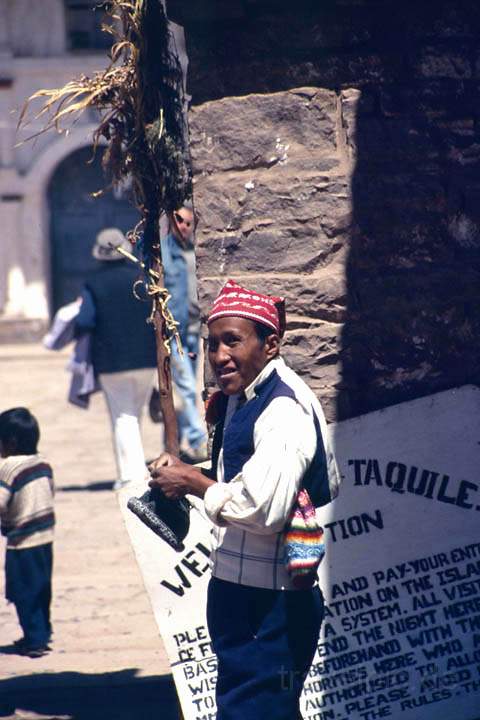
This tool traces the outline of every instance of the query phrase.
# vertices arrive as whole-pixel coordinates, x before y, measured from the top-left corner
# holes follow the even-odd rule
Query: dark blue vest
[[[96,313],[95,327],[92,336],[92,359],[95,373],[109,373],[144,368],[152,368],[156,366],[156,347],[153,326],[146,322],[151,310],[151,303],[138,301],[133,295],[132,288],[139,275],[137,268],[129,265],[124,261],[101,263],[99,270],[88,278],[86,285],[94,300]]]
[[[218,457],[223,440],[224,481],[228,482],[241,471],[244,465],[254,453],[254,429],[256,421],[272,400],[278,397],[287,397],[296,403],[296,397],[293,389],[281,379],[275,369],[266,379],[255,388],[255,397],[250,400],[236,410],[224,432],[225,415],[216,426],[212,451],[212,467],[216,476]],[[317,437],[317,445],[314,457],[303,479],[303,487],[307,489],[314,505],[318,507],[327,503],[331,500],[328,479],[326,457],[319,420],[313,412],[314,424]]]

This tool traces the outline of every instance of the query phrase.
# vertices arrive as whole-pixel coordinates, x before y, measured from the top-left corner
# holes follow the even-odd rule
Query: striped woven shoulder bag
[[[318,567],[325,553],[325,548],[323,538],[323,530],[317,521],[314,506],[306,489],[302,488],[299,492],[285,527],[283,536],[284,548],[284,560],[288,572],[295,587],[299,589],[305,589],[312,587],[317,578]]]

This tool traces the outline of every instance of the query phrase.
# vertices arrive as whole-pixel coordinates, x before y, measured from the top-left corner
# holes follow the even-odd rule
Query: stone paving
[[[108,417],[102,394],[95,394],[86,412],[67,403],[69,374],[65,369],[69,351],[51,352],[31,343],[0,347],[0,410],[20,405],[28,406],[39,420],[41,431],[40,449],[54,466],[57,487],[56,504],[57,521],[52,614],[54,637],[52,652],[41,659],[28,659],[12,653],[10,644],[21,635],[14,608],[5,602],[3,588],[4,540],[0,547],[0,717],[11,720],[49,718],[120,720],[160,717],[165,720],[178,718],[176,699],[167,659],[122,519],[115,492],[111,488],[115,472]],[[154,425],[147,416],[144,421],[144,441],[147,458],[156,456],[162,445],[161,426]]]

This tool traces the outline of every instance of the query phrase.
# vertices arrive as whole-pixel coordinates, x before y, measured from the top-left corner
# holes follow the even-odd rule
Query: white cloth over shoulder
[[[75,323],[80,311],[82,300],[78,299],[58,309],[54,317],[51,327],[42,340],[44,347],[51,350],[60,350],[75,341],[73,352],[66,367],[72,374],[68,397],[69,402],[83,408],[87,408],[89,403],[89,396],[101,388],[95,375],[91,359],[91,334],[87,331],[75,340]]]
[[[42,340],[43,345],[48,349],[55,350],[59,350],[63,348],[74,340],[75,326],[75,321],[80,311],[81,301],[79,299],[61,307],[55,314],[50,329],[44,336]]]

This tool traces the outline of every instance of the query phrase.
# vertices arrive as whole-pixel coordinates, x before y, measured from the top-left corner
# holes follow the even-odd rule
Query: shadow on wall
[[[479,53],[480,5],[477,0],[438,0],[434,3],[369,0],[289,1],[228,4],[235,18],[199,22],[188,14],[189,3],[169,0],[169,12],[178,9],[175,18],[185,23],[190,63],[189,84],[195,107],[191,114],[192,150],[197,177],[196,196],[204,210],[197,247],[201,300],[205,310],[224,279],[231,274],[281,293],[288,282],[289,307],[298,317],[284,345],[291,362],[325,400],[329,420],[341,420],[449,388],[480,381],[480,172],[480,57]],[[288,138],[290,159],[270,166],[271,137]],[[280,100],[273,93],[288,91]],[[320,227],[317,238],[311,230]]]
[[[16,711],[29,711],[44,717],[55,718],[60,717],[70,720],[149,720],[158,717],[164,720],[178,720],[180,714],[173,682],[171,676],[162,676],[155,678],[136,678],[136,669],[128,669],[118,672],[92,675],[75,672],[67,672],[51,674],[33,674],[0,681],[0,717],[17,717]]]
[[[337,398],[337,419],[345,419],[400,402],[464,384],[480,382],[480,189],[479,67],[477,37],[480,31],[480,9],[471,3],[443,2],[422,7],[399,3],[396,9],[387,2],[378,23],[372,77],[354,96],[342,94],[343,120],[347,141],[357,155],[352,183],[352,227],[346,271],[347,289],[346,319],[341,338],[342,379]]]

